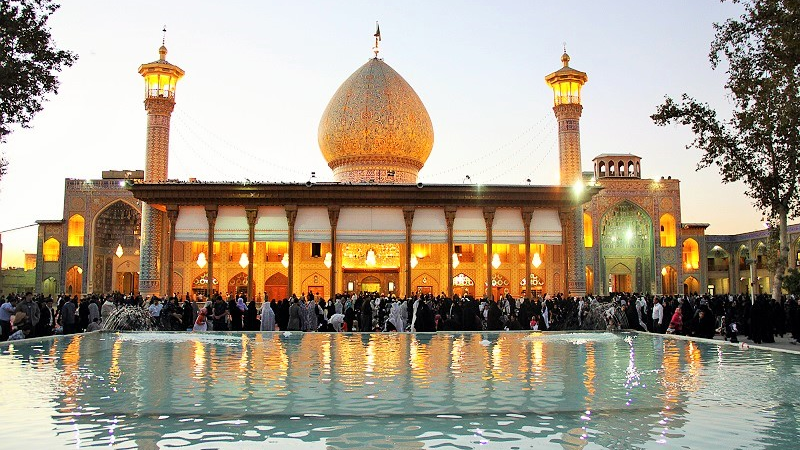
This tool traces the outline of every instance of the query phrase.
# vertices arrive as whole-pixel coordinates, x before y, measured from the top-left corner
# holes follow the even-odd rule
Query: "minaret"
[[[144,105],[148,115],[144,182],[166,181],[168,174],[168,161],[170,118],[175,105],[175,89],[177,82],[185,73],[182,69],[166,61],[167,50],[162,39],[162,45],[159,49],[159,60],[141,65],[138,70],[145,80],[145,96]],[[160,274],[164,213],[147,204],[143,204],[141,233],[139,290],[142,296],[168,294],[170,286],[160,286],[161,278]]]
[[[577,189],[582,189],[582,180],[579,121],[582,111],[580,92],[582,87],[588,79],[587,74],[569,67],[570,58],[565,49],[561,59],[563,67],[544,78],[554,91],[554,112],[558,122],[560,173],[560,185],[573,186]],[[581,297],[586,294],[586,282],[583,234],[583,213],[581,205],[577,204],[573,210],[566,212],[564,223],[565,244],[567,248],[568,280],[568,291],[570,296]]]

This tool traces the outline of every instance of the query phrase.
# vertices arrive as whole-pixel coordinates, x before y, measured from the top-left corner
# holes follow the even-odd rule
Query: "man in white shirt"
[[[660,302],[659,298],[654,298],[653,301],[654,302],[652,314],[654,332],[659,333],[663,333],[663,307]]]

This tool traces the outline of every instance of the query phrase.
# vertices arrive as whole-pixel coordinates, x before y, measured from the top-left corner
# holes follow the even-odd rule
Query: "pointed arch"
[[[73,214],[68,221],[68,247],[80,247],[84,245],[85,225],[85,218],[79,214]]]
[[[661,247],[676,247],[676,222],[674,216],[668,213],[664,213],[660,218],[660,243]]]
[[[699,269],[699,246],[696,240],[692,238],[688,238],[684,240],[682,247],[682,257],[684,268],[689,271]]]
[[[55,262],[59,261],[60,255],[60,243],[56,238],[51,237],[44,242],[42,248],[42,254],[44,262]]]

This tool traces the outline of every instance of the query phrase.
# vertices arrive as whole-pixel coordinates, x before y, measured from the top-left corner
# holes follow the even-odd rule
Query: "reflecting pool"
[[[535,448],[796,448],[800,423],[800,355],[752,349],[742,350],[732,345],[626,333],[447,333],[432,334],[218,333],[95,333],[0,345],[1,412],[0,447],[9,443],[8,436],[22,436],[30,448],[269,448],[371,449],[472,448],[512,449]]]

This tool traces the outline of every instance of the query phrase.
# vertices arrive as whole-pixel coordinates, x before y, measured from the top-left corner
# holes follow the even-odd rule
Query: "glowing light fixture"
[[[493,256],[491,264],[494,269],[498,269],[501,265],[501,261],[499,255],[500,254],[495,253]]]
[[[77,271],[80,275],[81,274],[83,273],[83,269],[81,267],[77,267]]]
[[[370,249],[367,253],[366,258],[366,265],[370,266],[374,266],[377,264],[376,255],[374,251],[375,250]]]
[[[239,260],[239,264],[243,269],[247,267],[249,264],[249,259],[247,253],[242,253],[240,258]]]
[[[412,269],[416,267],[418,264],[418,260],[416,256],[417,255],[412,254],[410,260],[410,266]]]
[[[665,266],[664,268],[662,268],[661,272],[662,276],[666,276],[667,272],[667,270]]]
[[[288,268],[289,264],[289,260],[288,253],[284,253],[283,257],[281,261],[282,265],[286,268]]]
[[[692,265],[691,263],[687,261],[685,265],[687,270],[691,270],[692,269]]]
[[[118,258],[120,258],[123,256],[124,252],[124,251],[122,247],[119,243],[115,253]]]
[[[452,256],[452,265],[454,269],[457,268],[460,262],[458,258],[458,257],[457,253],[453,253]]]
[[[197,262],[196,262],[199,268],[203,268],[206,266],[207,262],[206,256],[204,252],[200,252],[199,256],[198,254]]]
[[[332,254],[331,252],[327,252],[325,256],[324,263],[324,265],[328,268],[330,268],[332,265]]]
[[[541,266],[542,262],[540,254],[537,252],[533,255],[532,263],[534,267],[534,268],[538,268]]]
[[[575,182],[573,186],[573,190],[576,196],[579,196],[582,192],[584,188],[584,184],[583,184],[582,180],[579,180]]]

